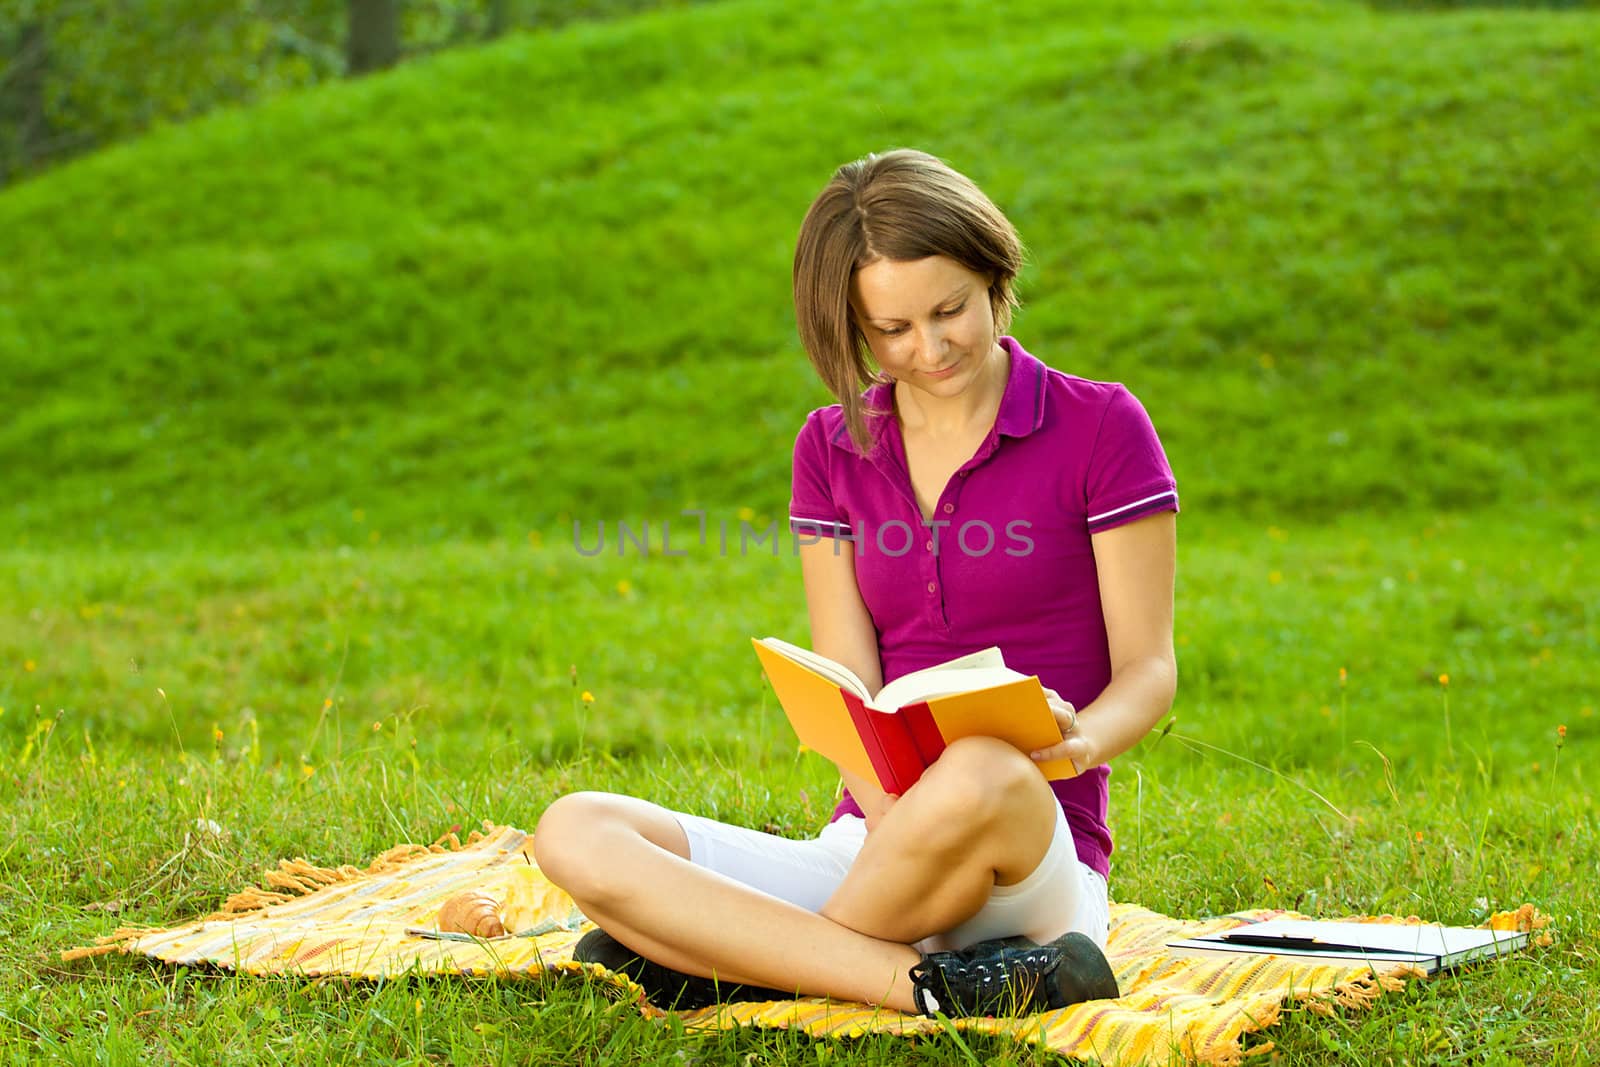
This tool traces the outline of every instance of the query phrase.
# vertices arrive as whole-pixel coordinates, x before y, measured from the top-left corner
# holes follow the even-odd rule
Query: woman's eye
[[[952,317],[960,314],[966,308],[964,303],[953,308],[943,310],[939,313],[944,317]]]
[[[904,332],[905,332],[903,327],[899,327],[895,328],[883,328],[879,331],[885,336],[896,336]]]

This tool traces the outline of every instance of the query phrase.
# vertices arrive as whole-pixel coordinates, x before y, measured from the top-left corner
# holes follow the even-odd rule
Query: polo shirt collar
[[[1047,367],[1029,353],[1011,336],[1002,336],[999,343],[1011,354],[1010,372],[996,420],[997,433],[1019,438],[1025,437],[1041,427],[1044,421],[1044,402],[1047,378]]]
[[[1017,438],[1025,437],[1042,426],[1044,419],[1044,401],[1048,368],[1029,353],[1011,336],[1001,336],[998,343],[1010,354],[1010,370],[995,423],[996,434]],[[891,415],[867,417],[869,434],[876,443],[892,422],[893,401],[892,396],[893,381],[875,383],[862,394],[866,408],[888,411]],[[831,444],[848,451],[854,450],[843,423],[831,437]]]

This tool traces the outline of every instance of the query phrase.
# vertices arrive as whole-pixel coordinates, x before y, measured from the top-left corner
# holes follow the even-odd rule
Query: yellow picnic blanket
[[[547,881],[534,863],[531,833],[487,824],[463,843],[453,835],[429,846],[403,845],[387,851],[366,867],[327,868],[287,859],[265,877],[271,889],[246,889],[205,919],[164,929],[122,928],[92,946],[62,953],[68,959],[119,951],[185,965],[208,964],[253,975],[356,976],[455,974],[513,977],[546,972],[586,972],[638,993],[630,980],[570,959],[574,944],[588,926],[565,893]],[[953,1024],[962,1030],[1004,1033],[1072,1057],[1130,1065],[1171,1063],[1175,1058],[1206,1064],[1238,1065],[1245,1054],[1244,1038],[1271,1026],[1290,1000],[1326,1014],[1338,1007],[1360,1007],[1422,973],[1404,964],[1378,974],[1363,964],[1342,966],[1296,963],[1262,955],[1220,959],[1179,957],[1164,949],[1167,941],[1233,928],[1251,920],[1292,915],[1281,911],[1255,911],[1199,921],[1181,921],[1130,904],[1115,904],[1107,952],[1123,996],[1017,1019],[961,1019]],[[868,1005],[807,998],[774,1002],[721,1005],[682,1015],[687,1028],[775,1027],[797,1029],[815,1037],[856,1036],[875,1031],[914,1034],[938,1031],[943,1024]],[[436,936],[435,920],[443,902],[467,888],[485,891],[502,901],[508,936],[486,941]],[[1530,928],[1545,921],[1528,905],[1491,921],[1500,928]],[[639,1009],[652,1017],[662,1013],[641,999]],[[1264,1052],[1271,1044],[1257,1039],[1249,1052]],[[1369,921],[1418,922],[1386,915]]]

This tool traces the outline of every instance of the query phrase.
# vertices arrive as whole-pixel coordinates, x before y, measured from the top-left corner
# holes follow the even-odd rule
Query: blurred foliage
[[[341,76],[346,72],[347,0],[9,0],[0,6],[0,184],[70,157],[135,135],[155,125],[186,120],[220,107],[250,102]],[[695,0],[400,0],[402,58],[421,56],[517,30],[552,29],[575,21],[611,18],[653,8],[686,6]]]

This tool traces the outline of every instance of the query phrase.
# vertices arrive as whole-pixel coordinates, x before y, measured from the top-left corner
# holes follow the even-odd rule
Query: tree
[[[574,21],[623,17],[641,10],[706,2],[693,0],[0,0],[0,185],[89,150],[135,136],[154,125],[184,121],[222,106],[251,103],[293,88],[389,67],[407,57],[420,57],[522,28],[550,31]]]
[[[510,15],[508,9],[508,0],[489,0],[488,7],[488,15],[485,36],[490,39],[498,38],[505,33],[509,25]]]
[[[12,64],[0,73],[0,126],[7,126],[15,131],[15,145],[9,153],[0,147],[0,182],[7,176],[9,156],[16,156],[16,169],[25,170],[48,153],[49,123],[45,108],[45,86],[48,67],[48,33],[42,20],[34,18],[21,24],[16,31]]]
[[[400,54],[399,21],[399,0],[349,0],[346,48],[347,61],[346,70],[348,75],[357,76],[376,70],[386,69],[398,62]]]

